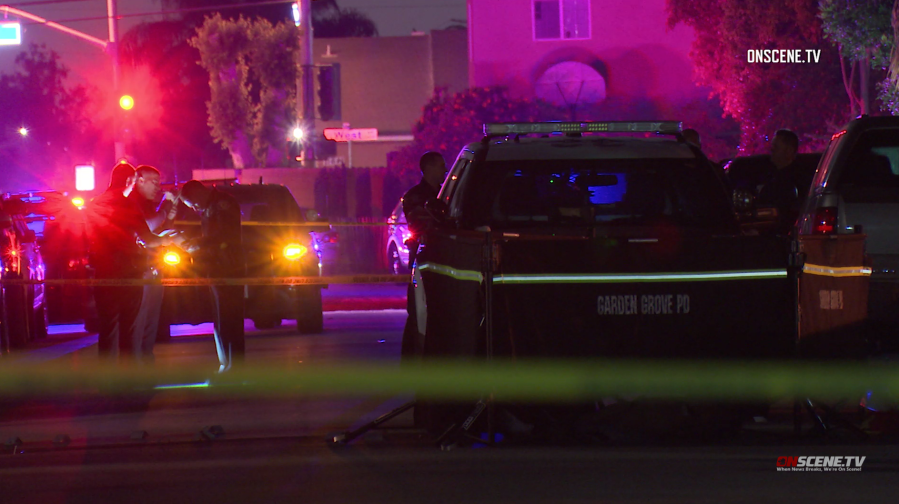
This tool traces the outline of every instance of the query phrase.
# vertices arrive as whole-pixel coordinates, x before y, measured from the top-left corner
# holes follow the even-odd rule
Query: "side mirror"
[[[26,229],[23,236],[21,240],[22,240],[23,243],[33,243],[37,241],[36,237],[36,233],[34,230],[30,229]]]

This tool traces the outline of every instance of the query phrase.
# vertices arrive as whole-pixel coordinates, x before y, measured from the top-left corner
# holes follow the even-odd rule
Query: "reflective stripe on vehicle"
[[[836,277],[870,276],[872,273],[872,268],[862,266],[844,267],[833,267],[811,264],[803,264],[803,273],[814,275]]]
[[[648,282],[686,282],[709,281],[775,279],[787,277],[787,271],[783,269],[761,270],[691,272],[635,273],[579,274],[499,274],[494,276],[493,283],[510,284],[574,283],[615,283]],[[444,265],[432,263],[425,263],[420,265],[420,269],[430,271],[457,279],[482,282],[484,277],[480,272],[468,270],[460,270]]]
[[[699,272],[630,273],[590,274],[534,274],[528,275],[514,274],[498,275],[494,277],[494,283],[517,284],[564,283],[620,283],[643,282],[689,282],[735,280],[749,280],[787,278],[787,270],[777,270],[720,271]]]
[[[449,266],[432,263],[423,263],[418,266],[418,268],[423,271],[431,271],[431,272],[451,277],[458,280],[483,282],[483,275],[477,271],[456,269]]]

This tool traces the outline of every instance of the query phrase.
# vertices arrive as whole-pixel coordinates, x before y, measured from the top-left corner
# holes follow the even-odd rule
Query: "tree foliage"
[[[554,120],[564,116],[564,112],[542,101],[511,97],[505,88],[495,87],[482,87],[469,89],[451,95],[443,88],[439,88],[423,109],[422,117],[413,126],[414,143],[388,155],[389,168],[408,183],[416,181],[420,174],[418,161],[421,155],[429,150],[441,153],[449,165],[465,145],[483,137],[483,124],[494,122],[528,122]]]
[[[871,81],[878,81],[877,86],[881,91],[880,96],[882,103],[888,103],[890,99],[888,87],[884,87],[885,76],[881,78],[889,63],[891,52],[894,46],[890,21],[891,15],[891,5],[883,0],[822,0],[820,4],[820,16],[825,36],[839,47],[845,87],[851,102],[853,115],[857,112],[869,114],[872,110],[870,96],[873,85]],[[842,59],[849,61],[850,70],[847,76]],[[878,73],[875,79],[870,78],[870,69],[875,69]],[[854,79],[857,71],[858,79]]]
[[[294,115],[295,105],[297,65],[295,60],[298,44],[293,26],[283,23],[274,26],[265,19],[248,20],[241,17],[236,20],[226,20],[217,14],[207,19],[189,43],[200,52],[200,64],[209,74],[210,100],[207,104],[209,116],[208,122],[213,138],[230,152],[236,168],[245,167],[249,161],[244,144],[251,149],[256,166],[265,166],[271,146],[283,143],[290,120]]]
[[[682,23],[694,29],[696,34],[691,53],[696,72],[695,77],[698,84],[708,86],[721,102],[724,112],[737,120],[741,127],[741,151],[747,154],[766,150],[766,137],[779,128],[789,128],[797,132],[803,141],[802,149],[818,148],[836,125],[847,119],[848,108],[843,93],[838,53],[824,38],[816,0],[784,0],[776,2],[765,0],[666,0],[670,27]],[[749,63],[747,51],[758,49],[797,49],[820,49],[820,62],[804,64]]]
[[[203,9],[209,5],[209,0],[163,0],[167,6],[185,10],[184,21],[193,26],[200,26],[212,12],[216,12],[226,19],[237,20],[240,16],[249,19],[263,18],[275,25],[282,22],[293,23],[291,7],[290,2],[274,3],[267,3],[271,0],[216,0],[214,9]],[[336,0],[314,0],[311,5],[313,29],[316,37],[336,38],[341,37],[372,37],[378,35],[378,30],[373,20],[365,14],[353,8],[344,9],[339,6]]]
[[[187,42],[196,32],[196,27],[177,21],[161,21],[137,25],[124,34],[119,45],[120,63],[123,70],[123,82],[138,83],[143,79],[151,82],[153,86],[145,85],[142,89],[152,88],[152,94],[134,97],[137,101],[133,115],[140,120],[135,126],[138,137],[131,149],[137,160],[160,168],[165,176],[171,171],[179,178],[189,177],[190,173],[178,174],[179,165],[191,167],[208,165],[217,166],[222,164],[225,157],[223,151],[215,146],[207,126],[207,110],[205,104],[210,98],[207,72],[197,64],[200,53]],[[161,144],[166,149],[158,149]]]
[[[60,55],[44,46],[32,44],[16,57],[14,72],[0,75],[0,135],[0,165],[4,166],[2,190],[39,189],[72,185],[71,169],[75,164],[93,159],[100,135],[92,122],[93,101],[90,90],[84,86],[66,87],[65,82],[69,70],[60,62]],[[27,137],[20,135],[18,131],[22,126],[28,129]]]

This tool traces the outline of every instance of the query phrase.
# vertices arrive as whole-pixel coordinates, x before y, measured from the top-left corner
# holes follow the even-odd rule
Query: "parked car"
[[[799,235],[836,235],[862,233],[866,235],[866,252],[873,266],[868,301],[868,337],[875,350],[894,352],[899,350],[899,269],[899,117],[861,117],[850,122],[833,136],[824,154],[799,217]]]
[[[338,264],[339,248],[339,233],[329,225],[323,225],[318,227],[310,227],[310,234],[312,238],[313,248],[318,258],[319,274],[324,275],[334,274]],[[301,212],[305,217],[306,222],[312,223],[321,220],[321,216],[313,209],[301,209]]]
[[[84,198],[52,191],[39,191],[4,195],[5,204],[15,206],[23,217],[29,229],[34,230],[46,268],[46,279],[82,280],[90,277],[87,245],[86,222],[81,208],[84,204]],[[96,327],[96,312],[90,287],[74,284],[49,284],[45,289],[47,316],[50,323],[85,323],[92,328]]]
[[[234,197],[240,205],[242,223],[251,223],[242,226],[242,238],[248,278],[273,278],[295,276],[318,276],[320,259],[312,233],[328,232],[328,226],[308,226],[307,216],[286,187],[275,184],[250,184],[219,183],[210,185]],[[323,285],[252,285],[245,288],[246,306],[245,316],[252,320],[257,328],[271,328],[280,325],[283,319],[296,319],[299,331],[305,333],[320,333],[323,329],[321,290]],[[213,312],[210,292],[207,287],[190,287],[175,286],[166,288],[161,331],[165,331],[173,323],[198,323],[211,321]],[[157,262],[164,277],[191,277],[197,275],[189,255],[176,247],[160,250]],[[199,216],[188,208],[181,206],[175,228],[189,236],[200,234]],[[293,226],[284,223],[298,224]]]
[[[408,272],[411,266],[409,263],[409,248],[406,242],[411,239],[412,235],[407,225],[402,205],[402,198],[396,205],[388,219],[387,235],[388,233],[386,250],[387,270],[393,274],[400,274]]]
[[[30,284],[0,284],[0,353],[5,353],[12,349],[21,347],[32,341],[46,337],[48,324],[44,286],[41,282]],[[0,277],[4,280],[21,280],[44,281],[45,267],[34,230],[28,228],[20,207],[13,201],[5,200],[0,209]]]

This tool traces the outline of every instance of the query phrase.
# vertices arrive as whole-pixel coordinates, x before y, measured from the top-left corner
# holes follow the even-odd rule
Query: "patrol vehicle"
[[[795,345],[794,293],[788,274],[789,246],[782,238],[750,232],[735,210],[735,201],[720,171],[695,147],[682,139],[678,122],[487,124],[484,138],[461,149],[436,200],[428,207],[438,222],[425,236],[413,268],[415,324],[407,324],[406,338],[414,338],[415,356],[436,357],[483,356],[519,358],[774,358],[791,356]]]

